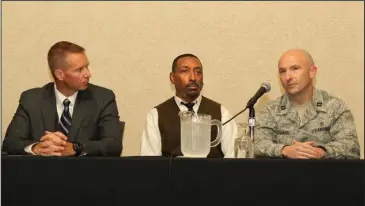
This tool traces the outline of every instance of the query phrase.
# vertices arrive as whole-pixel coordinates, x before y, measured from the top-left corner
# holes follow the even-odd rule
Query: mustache
[[[205,84],[203,82],[199,82],[193,81],[194,82],[190,82],[190,83],[186,85],[186,87],[190,87],[194,86],[200,88]]]

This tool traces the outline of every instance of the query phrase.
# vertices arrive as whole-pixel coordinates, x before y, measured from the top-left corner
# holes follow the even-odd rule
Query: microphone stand
[[[250,141],[248,141],[248,151],[249,149],[248,157],[250,158],[254,158],[254,136],[255,118],[255,110],[252,104],[249,108],[249,114],[248,123],[250,135]]]
[[[250,137],[253,144],[254,141],[254,135],[255,119],[255,110],[253,106],[253,105],[249,107],[249,113],[248,124],[250,133]]]
[[[238,113],[228,120],[221,125],[225,125],[226,124],[235,118],[237,116],[243,112],[247,109],[249,109],[249,115],[248,124],[250,133],[250,137],[252,142],[254,141],[254,135],[255,119],[255,110],[253,105],[252,105],[248,107],[247,107],[243,110]]]

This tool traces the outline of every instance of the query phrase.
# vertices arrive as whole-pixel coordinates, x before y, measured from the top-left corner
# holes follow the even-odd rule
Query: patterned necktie
[[[190,111],[194,112],[193,107],[195,104],[196,103],[187,103],[181,102],[181,104],[182,104],[188,108],[188,111]]]
[[[67,136],[68,132],[69,133],[71,127],[71,123],[72,119],[69,110],[70,101],[67,99],[66,99],[63,101],[64,109],[59,123],[60,125],[61,132]]]

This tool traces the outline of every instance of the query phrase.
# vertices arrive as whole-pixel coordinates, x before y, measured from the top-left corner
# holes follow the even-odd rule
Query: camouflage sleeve
[[[330,132],[333,138],[329,143],[323,145],[326,151],[326,155],[325,158],[342,159],[360,159],[360,148],[357,135],[354,118],[350,110],[346,107],[344,103],[341,103],[338,109],[335,110],[335,119],[330,129]]]
[[[255,131],[254,148],[255,156],[258,156],[281,157],[281,152],[282,148],[286,145],[282,144],[278,144],[274,143],[274,140],[276,136],[275,129],[276,122],[269,109],[266,105],[259,113],[257,116],[257,122]]]

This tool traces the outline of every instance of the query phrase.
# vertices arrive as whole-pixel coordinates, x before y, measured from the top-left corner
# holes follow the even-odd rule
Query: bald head
[[[312,57],[309,52],[303,49],[292,49],[285,51],[280,58],[278,65],[283,61],[287,61],[287,59],[296,59],[300,61],[305,64],[309,67],[314,66],[314,62]]]
[[[317,69],[310,54],[306,50],[300,49],[290,49],[283,53],[278,63],[279,74],[280,80],[286,92],[291,98],[291,100],[295,100],[297,102],[304,102],[308,101],[311,97],[313,89],[313,79],[315,78]]]

